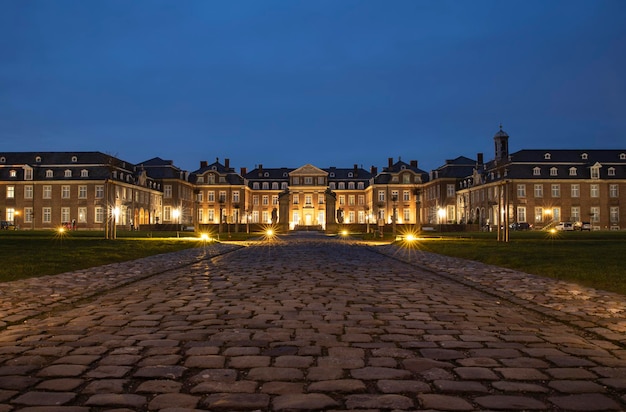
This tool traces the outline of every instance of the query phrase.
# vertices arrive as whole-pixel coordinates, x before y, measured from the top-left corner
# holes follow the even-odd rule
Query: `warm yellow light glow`
[[[348,236],[349,232],[346,230],[342,230],[341,233],[342,236]]]
[[[208,234],[206,233],[202,233],[200,236],[200,238],[204,241],[208,241],[210,239]]]
[[[266,236],[271,237],[274,235],[274,230],[272,229],[267,229],[266,232]]]
[[[64,227],[60,227],[56,230],[60,233],[64,233],[65,232],[65,228]]]
[[[557,232],[555,228],[551,228],[550,231],[551,234],[555,234]]]
[[[113,213],[116,218],[119,216],[120,212],[120,211],[119,207],[115,207],[113,210]]]
[[[411,242],[417,239],[413,234],[409,234],[405,236],[406,241],[407,241]]]
[[[439,208],[438,211],[438,215],[440,218],[444,218],[446,215],[446,210],[442,208]]]

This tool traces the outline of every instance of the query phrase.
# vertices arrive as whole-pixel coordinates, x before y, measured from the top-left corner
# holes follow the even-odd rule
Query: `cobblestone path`
[[[74,289],[73,298],[61,305],[38,306],[36,292],[20,283],[4,287],[0,337],[0,411],[84,412],[89,411],[321,411],[346,410],[389,411],[438,410],[597,411],[626,409],[626,352],[619,330],[611,330],[611,337],[597,333],[598,317],[576,311],[576,323],[537,310],[546,306],[529,300],[502,299],[498,294],[423,268],[365,246],[334,240],[306,238],[255,244],[205,259],[187,252],[166,257],[188,255],[176,264],[164,266],[163,257],[144,260],[145,271],[138,270],[133,281],[124,281],[124,265],[116,266],[117,280],[84,298]],[[58,294],[71,286],[67,274],[45,278]],[[7,291],[19,290],[25,305],[11,311],[6,302],[12,300]],[[447,260],[448,273],[457,265],[466,276],[469,270],[461,260]],[[474,277],[486,266],[470,265]],[[577,301],[566,301],[561,307],[576,305]],[[425,254],[419,265],[427,265]],[[432,266],[442,268],[441,260]]]

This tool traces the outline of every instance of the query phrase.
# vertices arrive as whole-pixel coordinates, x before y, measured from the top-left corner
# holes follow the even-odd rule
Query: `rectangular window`
[[[70,208],[68,207],[62,207],[61,210],[61,222],[69,222],[71,221],[70,216]]]
[[[591,170],[591,178],[594,179],[599,179],[600,175],[600,171],[599,167],[592,167]]]
[[[398,201],[399,199],[399,192],[396,190],[392,190],[391,195],[392,202],[393,201]]]
[[[259,212],[257,211],[253,211],[252,214],[252,222],[255,223],[259,223]]]
[[[42,210],[42,222],[45,223],[51,223],[51,208],[49,207],[44,207]]]
[[[7,186],[6,189],[6,197],[7,199],[11,199],[15,198],[15,187],[13,186]]]
[[[324,185],[324,177],[318,177],[318,185]]]
[[[43,188],[43,196],[42,194],[43,199],[51,199],[52,197],[52,186],[48,185],[44,185]]]
[[[170,221],[171,219],[171,206],[164,206],[163,212],[164,210],[163,220],[166,221]]]
[[[29,168],[25,168],[27,169],[24,169],[24,180],[33,180],[33,170]]]
[[[581,221],[580,214],[580,207],[576,206],[573,206],[571,209],[571,221],[575,222],[580,221]]]
[[[262,214],[262,223],[270,223],[269,211],[263,211]]]
[[[24,198],[27,199],[32,199],[33,197],[33,186],[31,185],[28,185],[24,186]]]
[[[600,221],[600,208],[598,207],[591,207],[590,213],[591,217],[591,221],[596,223]]]
[[[104,209],[103,207],[98,206],[96,207],[95,208],[95,214],[94,219],[95,223],[103,223],[104,221],[105,216]]]
[[[385,192],[381,190],[379,191],[378,192],[378,201],[380,202],[384,202],[385,200]]]
[[[349,195],[348,198],[348,205],[350,206],[354,206],[355,204],[355,195]]]
[[[233,197],[232,199],[233,203],[239,203],[240,199],[240,192],[238,191],[233,191]]]
[[[312,206],[312,195],[308,194],[306,194],[305,197],[305,206]]]
[[[599,185],[597,184],[593,184],[591,185],[590,186],[590,196],[593,197],[599,197]]]
[[[267,206],[269,203],[269,196],[267,195],[263,195],[262,198],[262,204],[263,206]],[[296,203],[295,200],[294,203]]]
[[[172,185],[164,185],[163,188],[164,189],[163,193],[163,197],[166,198],[172,198]]]
[[[308,176],[306,177],[304,177],[304,181],[305,185],[312,185],[313,181],[313,178]]]
[[[339,205],[345,205],[345,195],[340,195],[339,198]]]
[[[69,199],[70,197],[70,186],[64,185],[61,188],[61,198],[65,199]]]
[[[404,191],[403,192],[403,201],[406,202],[410,201],[410,191],[406,190]]]
[[[204,192],[200,190],[199,192],[198,190],[197,197],[197,201],[201,203],[204,201],[203,198],[203,194]]]
[[[447,197],[450,198],[454,198],[455,196],[455,185],[453,184],[448,184],[446,185]]]
[[[518,206],[517,209],[517,222],[526,222],[526,207],[520,206]]]
[[[199,208],[198,210],[198,214],[197,218],[199,223],[204,223],[203,216],[203,209]]]
[[[580,197],[580,185],[578,184],[572,184],[571,187],[571,196],[572,198],[576,198]]]
[[[85,207],[79,207],[78,210],[78,217],[77,221],[80,223],[86,223],[87,221],[87,208]]]
[[[404,216],[403,217],[405,223],[410,221],[410,209],[407,208],[403,209],[403,211]]]
[[[86,199],[87,197],[87,186],[82,185],[78,187],[78,198],[81,199]]]
[[[208,194],[208,202],[212,203],[215,202],[215,192],[213,191],[208,191],[207,196]]]
[[[552,184],[551,187],[551,193],[553,198],[557,198],[560,197],[560,184]]]
[[[364,211],[360,210],[362,211],[358,211],[358,223],[361,223],[359,224],[365,223],[365,215]]]
[[[215,210],[213,209],[208,209],[208,221],[210,222],[214,222],[215,220]]]
[[[218,201],[222,203],[226,202],[226,191],[219,191],[219,197]]]
[[[537,222],[539,223],[543,221],[543,208],[541,207],[535,207],[535,222]]]
[[[272,195],[272,204],[274,205],[278,205],[278,195]]]
[[[537,198],[542,198],[543,196],[543,184],[535,184],[534,187],[534,197]]]
[[[102,199],[104,196],[104,186],[101,186],[99,185],[95,187],[95,198],[100,199]]]
[[[619,197],[619,195],[618,184],[611,184],[609,187],[609,195],[611,198],[615,198]]]
[[[299,196],[298,194],[294,194],[293,197],[293,204],[299,204]]]
[[[522,198],[526,197],[526,185],[524,184],[518,184],[517,187],[517,194],[518,198]]]
[[[25,207],[24,210],[24,222],[27,223],[32,223],[33,215],[33,208],[31,207]]]
[[[619,222],[619,207],[610,207],[610,221],[613,225],[614,224]]]
[[[365,199],[364,195],[358,195],[358,205],[364,205],[365,201],[364,199]]]
[[[297,177],[293,177],[293,183],[294,185],[298,185],[300,184],[300,180],[299,177],[295,176]]]
[[[447,222],[451,223],[455,221],[456,220],[455,213],[455,206],[453,205],[448,205],[446,209],[447,213],[446,212]]]
[[[348,216],[348,222],[346,223],[355,223],[355,212],[353,211],[349,211]]]
[[[323,194],[319,194],[318,197],[318,204],[324,204],[324,196]]]
[[[255,205],[255,206],[259,204],[259,199],[258,195],[253,195],[252,200],[253,205]]]

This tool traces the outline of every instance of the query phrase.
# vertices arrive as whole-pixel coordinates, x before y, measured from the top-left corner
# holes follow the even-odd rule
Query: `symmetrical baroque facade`
[[[456,224],[484,229],[514,222],[527,222],[540,229],[560,221],[589,221],[594,229],[623,229],[622,215],[626,209],[626,150],[523,150],[509,154],[509,137],[501,128],[494,136],[494,159],[485,163],[480,152],[475,160],[461,156],[428,173],[418,168],[417,160],[406,162],[389,158],[387,165],[380,170],[373,166],[368,170],[355,165],[351,168],[321,168],[308,164],[298,168],[267,168],[259,165],[249,172],[245,167],[236,172],[229,160],[200,163],[200,168],[192,172],[181,170],[172,161],[155,158],[135,165],[99,152],[24,152],[0,153],[0,220],[9,222],[22,229],[50,229],[69,224],[79,229],[101,230],[111,224],[131,228],[160,224],[197,229],[206,226],[226,224],[236,230],[243,224],[277,224],[287,231],[303,227],[333,230],[339,225],[361,226],[364,230],[400,225],[427,227]]]

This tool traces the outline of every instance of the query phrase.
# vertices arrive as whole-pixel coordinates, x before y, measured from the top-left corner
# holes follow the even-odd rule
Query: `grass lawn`
[[[459,257],[523,271],[529,273],[575,282],[582,285],[615,292],[626,295],[626,232],[599,231],[595,232],[559,232],[552,234],[541,231],[511,232],[510,243],[498,242],[495,233],[446,234],[440,237],[434,236],[418,240],[416,248],[445,255]]]
[[[119,232],[117,240],[105,240],[102,232],[81,231],[60,233],[49,231],[10,231],[2,230],[0,234],[0,282],[60,273],[111,263],[131,260],[157,254],[170,252],[200,246],[202,241],[196,239],[192,240],[176,237],[176,232],[159,234],[159,237],[150,237],[144,232]],[[191,236],[191,234],[181,232],[181,236]]]
[[[431,234],[417,241],[416,247],[422,250],[479,261],[544,276],[571,281],[583,285],[616,292],[626,295],[626,231],[616,232],[603,231],[595,232],[562,232],[552,235],[542,231],[511,232],[510,243],[496,242],[496,233],[459,233]],[[202,242],[192,233],[180,232],[150,234],[146,232],[118,232],[117,240],[105,240],[102,232],[71,232],[63,235],[50,231],[0,231],[0,282],[59,273],[128,260],[200,246]],[[221,240],[243,240],[256,234],[232,233],[230,239],[227,233],[221,233]]]

